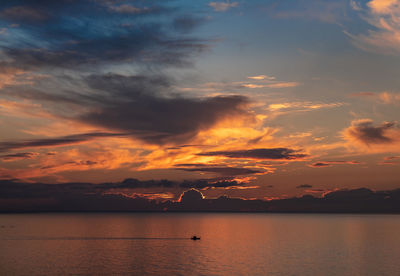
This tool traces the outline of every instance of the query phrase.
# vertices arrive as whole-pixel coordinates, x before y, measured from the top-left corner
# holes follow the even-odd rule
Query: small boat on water
[[[194,236],[191,237],[191,240],[200,240],[200,237],[198,237],[194,235]]]

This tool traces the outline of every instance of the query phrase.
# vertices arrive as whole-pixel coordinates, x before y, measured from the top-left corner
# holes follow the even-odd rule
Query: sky
[[[128,193],[176,200],[186,186],[152,185],[150,180],[180,181],[200,181],[203,195],[213,198],[222,195],[252,199],[274,199],[312,194],[317,197],[341,189],[369,188],[376,191],[400,188],[400,130],[398,121],[400,113],[400,0],[332,0],[208,1],[40,0],[36,1],[16,0],[0,3],[0,179],[32,183],[119,183],[127,179],[138,179],[142,184]]]

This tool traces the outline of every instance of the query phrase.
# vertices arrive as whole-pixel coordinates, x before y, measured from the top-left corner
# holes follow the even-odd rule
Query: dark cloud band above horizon
[[[288,148],[261,148],[257,149],[243,150],[221,151],[217,151],[200,153],[197,155],[204,156],[222,156],[230,158],[244,158],[254,159],[277,160],[292,160],[301,159],[307,157],[308,155],[304,153],[300,153],[296,150]]]

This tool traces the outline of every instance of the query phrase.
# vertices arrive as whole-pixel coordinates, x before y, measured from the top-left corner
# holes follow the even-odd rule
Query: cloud
[[[301,85],[301,83],[295,82],[275,82],[277,83],[261,84],[245,83],[240,86],[247,88],[253,88],[251,89],[258,88],[285,88],[296,87]]]
[[[188,141],[196,136],[198,132],[212,127],[219,121],[229,117],[235,117],[252,116],[246,109],[248,98],[241,96],[222,96],[198,98],[191,98],[165,95],[170,85],[167,78],[160,77],[128,76],[110,74],[91,76],[87,81],[92,88],[102,91],[103,96],[99,95],[97,108],[79,116],[78,120],[85,123],[113,130],[132,133],[137,138],[152,144],[175,144]]]
[[[387,156],[389,157],[385,157],[384,160],[389,160],[400,159],[400,156]]]
[[[185,180],[180,182],[167,180],[147,180],[143,181],[136,179],[131,178],[118,182],[100,183],[100,184],[72,182],[68,183],[53,183],[49,184],[39,183],[30,183],[7,179],[0,180],[0,198],[39,198],[52,197],[56,198],[61,197],[82,196],[86,194],[91,194],[100,196],[105,195],[122,195],[130,197],[136,197],[138,196],[148,198],[157,197],[157,195],[169,195],[169,199],[172,191],[180,191],[183,189],[193,188],[198,189],[219,188],[240,187],[245,186],[246,183],[240,183],[234,180],[220,180],[216,181],[210,180]],[[165,196],[158,196],[161,198],[165,198]]]
[[[349,95],[352,97],[371,97],[376,95],[376,93],[372,92],[356,92],[358,93],[353,93]]]
[[[398,93],[396,93],[382,92],[378,94],[378,96],[381,102],[385,104],[400,104],[400,94]]]
[[[134,199],[139,198],[150,200],[166,200],[166,199],[170,200],[175,198],[175,195],[172,193],[166,192],[162,192],[164,193],[134,193],[128,194],[120,193],[123,195]],[[115,193],[111,193],[111,195],[115,195]]]
[[[385,14],[390,13],[392,8],[398,4],[398,0],[372,0],[367,3],[367,4],[370,8],[372,12],[379,14]]]
[[[129,64],[144,64],[156,66],[185,66],[191,64],[191,57],[207,48],[208,42],[200,39],[180,36],[168,29],[163,27],[165,23],[171,24],[171,19],[178,8],[168,8],[163,6],[145,7],[126,4],[116,5],[99,1],[64,1],[39,1],[33,5],[31,1],[27,1],[25,6],[9,6],[0,12],[0,16],[10,24],[21,23],[29,20],[29,24],[21,24],[17,32],[23,34],[25,44],[12,39],[7,44],[0,47],[10,66],[28,70],[38,70],[59,68],[78,69],[93,69],[94,65],[99,66],[122,63]],[[165,22],[151,17],[165,11],[169,16]],[[99,18],[106,17],[110,20],[103,20],[99,25]],[[186,20],[186,31],[191,31]],[[8,30],[12,36],[17,30]],[[182,29],[184,24],[178,24]],[[91,26],[86,28],[81,26]]]
[[[362,98],[369,99],[381,104],[394,105],[400,105],[400,93],[396,93],[384,91],[385,92],[374,93],[376,92],[363,92],[353,93],[349,95],[352,97],[357,97]]]
[[[101,190],[120,189],[129,189],[150,188],[162,187],[165,188],[170,188],[178,186],[179,184],[175,182],[167,180],[158,180],[160,181],[152,180],[143,181],[133,178],[128,178],[120,182],[110,183],[105,183],[97,184],[97,186],[93,186]]]
[[[328,167],[333,166],[329,163],[325,162],[316,162],[309,165],[311,167]]]
[[[173,78],[163,75],[135,75],[127,76],[109,73],[102,75],[91,75],[84,78],[91,91],[91,95],[68,91],[51,94],[37,90],[16,89],[4,92],[11,96],[51,102],[53,106],[52,113],[56,116],[109,130],[120,133],[129,133],[133,137],[151,144],[175,144],[188,141],[195,137],[199,132],[210,128],[220,121],[228,118],[253,117],[253,115],[247,108],[249,102],[247,98],[242,96],[224,96],[193,98],[177,96],[172,87],[174,82]],[[67,106],[72,112],[65,113],[64,111]]]
[[[192,31],[200,25],[205,22],[205,18],[197,17],[189,15],[184,15],[182,16],[176,17],[173,21],[172,25],[175,30],[182,33],[188,33]]]
[[[296,87],[302,85],[301,83],[292,81],[277,81],[274,76],[261,75],[251,76],[246,78],[255,81],[251,83],[244,81],[240,81],[229,83],[209,83],[205,86],[212,87],[218,87],[226,89],[230,89],[234,88],[238,89],[243,88],[255,89],[266,88],[271,88],[275,89],[284,88]]]
[[[237,2],[230,2],[229,0],[226,2],[210,2],[208,5],[214,9],[214,11],[221,12],[227,11],[227,10],[238,6],[240,4]]]
[[[400,0],[372,0],[367,3],[368,10],[366,11],[367,15],[363,18],[374,28],[365,33],[356,34],[356,35],[347,33],[355,46],[365,51],[376,52],[385,54],[400,55],[400,23],[398,19],[400,16]]]
[[[6,63],[0,61],[0,89],[1,89],[8,86],[15,85],[21,83],[20,77],[24,75],[25,71],[22,70],[14,67],[9,66],[8,67]]]
[[[325,108],[331,108],[340,107],[346,104],[342,103],[332,103],[310,102],[287,102],[285,103],[278,103],[270,104],[268,107],[269,110],[274,111],[304,111],[315,110]]]
[[[175,189],[177,188],[182,189],[193,188],[203,190],[214,188],[242,188],[247,189],[245,188],[250,187],[255,188],[252,186],[244,186],[248,183],[244,182],[240,182],[234,179],[207,179],[189,180],[185,180],[181,182],[166,180],[147,180],[143,181],[136,179],[130,178],[124,180],[120,182],[110,183],[93,184],[92,188],[93,187],[98,191],[125,191],[126,194],[130,190],[141,189],[145,189],[166,188]]]
[[[379,144],[389,144],[394,142],[399,138],[395,137],[398,135],[399,131],[394,122],[385,122],[378,126],[374,126],[373,121],[369,119],[362,119],[360,120],[356,120],[352,122],[350,127],[346,128],[343,132],[344,137],[348,140],[362,143],[366,145]]]
[[[247,77],[248,79],[259,80],[275,80],[275,77],[271,76],[263,75],[257,75],[255,76],[251,76]]]
[[[50,138],[36,139],[17,141],[12,141],[0,142],[0,152],[3,152],[13,150],[29,148],[45,148],[49,147],[66,146],[86,142],[90,141],[97,138],[112,137],[126,137],[126,134],[117,133],[97,132],[92,133],[86,133],[66,136],[60,137]]]
[[[207,152],[196,154],[202,156],[222,156],[230,158],[260,159],[267,160],[292,160],[303,159],[309,155],[302,153],[298,153],[301,151],[288,148],[260,148],[258,149],[243,150],[221,151]]]
[[[11,6],[0,11],[0,17],[11,21],[20,22],[44,21],[50,18],[50,14],[45,11],[42,9],[37,9],[33,7],[29,6]]]
[[[76,1],[64,0],[57,1],[41,0],[34,4],[27,0],[22,0],[17,2],[30,9],[36,9],[50,15],[45,24],[37,21],[26,24],[17,18],[11,22],[9,16],[3,20],[8,24],[20,24],[11,37],[20,32],[19,39],[11,39],[0,47],[3,62],[0,71],[0,82],[3,68],[8,68],[6,85],[2,91],[1,97],[16,99],[15,105],[19,115],[28,117],[24,111],[27,102],[42,110],[41,116],[52,121],[61,121],[73,124],[79,130],[70,133],[77,133],[82,128],[126,134],[133,140],[147,143],[149,145],[176,145],[188,142],[196,137],[201,132],[205,132],[224,120],[236,120],[240,118],[253,118],[254,114],[249,109],[249,98],[235,95],[197,97],[186,94],[181,96],[176,88],[180,85],[172,75],[172,70],[190,67],[195,56],[209,47],[210,41],[188,34],[206,19],[195,14],[182,14],[182,9],[158,0],[159,6],[150,5],[146,7],[143,1],[126,2],[122,1],[89,0]],[[43,145],[36,141],[19,141],[2,144],[3,148],[19,148],[29,146],[50,146],[71,144],[79,141],[68,137],[67,141],[58,141],[45,140]],[[33,81],[28,85],[14,85],[16,72],[28,72],[46,75],[48,78]],[[10,105],[10,101],[3,103],[0,99],[0,106]],[[2,6],[15,7],[14,3]],[[157,16],[162,12],[164,16]]]
[[[129,16],[136,15],[136,16],[140,15],[153,14],[168,13],[173,11],[173,9],[166,6],[162,6],[156,5],[157,1],[149,1],[145,2],[139,1],[130,1],[131,3],[125,3],[128,1],[96,1],[101,5],[109,11],[113,13],[119,13],[121,17],[124,15]],[[147,3],[147,6],[143,5]]]
[[[217,166],[205,167],[199,166],[201,167],[193,167],[179,168],[177,169],[187,171],[194,172],[198,172],[215,173],[224,176],[231,176],[244,175],[257,174],[261,174],[264,172],[263,171],[246,168],[234,167],[219,167]]]
[[[163,10],[163,8],[155,6],[156,7],[139,7],[129,4],[123,4],[121,5],[113,5],[109,6],[109,10],[117,13],[126,14],[136,14],[155,13]]]
[[[323,22],[332,24],[340,22],[341,19],[346,18],[346,13],[347,5],[346,1],[330,1],[308,0],[299,0],[291,3],[284,1],[275,2],[268,10],[271,16],[276,18],[287,19],[316,20]]]
[[[0,211],[4,212],[77,211],[209,211],[229,211],[296,212],[323,212],[330,213],[335,212],[398,213],[400,209],[400,189],[385,191],[375,191],[365,188],[350,190],[341,190],[325,191],[321,198],[308,195],[300,197],[284,198],[273,198],[269,200],[249,200],[224,196],[213,198],[205,197],[201,191],[211,187],[198,185],[191,182],[184,185],[184,181],[178,191],[168,190],[149,192],[149,191],[114,189],[111,183],[105,188],[98,184],[84,183],[45,184],[39,183],[27,183],[10,180],[0,180]],[[219,182],[214,188],[230,189],[242,186],[234,186],[238,183]],[[322,190],[304,190],[321,194]]]
[[[295,188],[302,189],[307,188],[311,188],[314,186],[307,184],[303,184],[298,186]]]
[[[103,65],[113,63],[128,63],[132,61],[139,64],[152,64],[155,66],[184,66],[190,64],[189,58],[192,54],[201,52],[208,47],[203,41],[195,39],[186,39],[170,38],[160,31],[158,26],[141,26],[143,27],[127,31],[127,34],[114,33],[113,35],[82,39],[77,43],[65,43],[63,48],[57,49],[31,48],[26,49],[12,48],[3,49],[3,53],[11,60],[10,66],[17,66],[23,69],[37,70],[43,68],[66,68],[70,69],[98,65]]]
[[[362,9],[362,8],[359,2],[358,2],[354,0],[350,0],[350,5],[353,10],[357,11],[361,11]]]
[[[202,162],[206,159],[219,159],[198,156],[199,148],[189,147],[171,153],[162,146],[171,147],[187,144],[214,145],[207,150],[247,148],[247,141],[257,142],[262,148],[261,134],[267,140],[273,134],[260,124],[264,117],[255,118],[255,113],[251,111],[249,98],[237,95],[196,97],[189,93],[179,95],[181,73],[180,69],[190,67],[194,57],[209,47],[210,40],[188,34],[202,22],[203,18],[194,14],[185,15],[180,7],[172,7],[171,2],[157,1],[161,6],[157,9],[142,1],[79,1],[64,0],[57,1],[43,0],[37,1],[19,0],[18,5],[46,14],[47,18],[42,20],[30,18],[28,22],[18,16],[1,18],[6,27],[16,23],[19,28],[9,28],[10,39],[1,44],[2,60],[0,71],[16,75],[20,73],[47,76],[23,84],[15,85],[16,76],[3,87],[0,97],[9,101],[0,100],[3,114],[12,108],[21,116],[12,120],[26,119],[22,129],[14,128],[23,139],[2,141],[0,145],[0,151],[5,153],[30,148],[35,149],[70,146],[87,143],[83,146],[57,149],[57,159],[40,154],[35,162],[23,162],[11,174],[25,179],[44,176],[72,178],[72,171],[121,169],[125,170],[170,169],[178,162]],[[246,165],[235,163],[200,168],[186,167],[194,172],[214,173],[225,176],[265,173],[268,169],[256,164]],[[260,75],[234,85],[240,90],[247,83],[276,87],[284,87],[293,82],[280,82],[269,76]],[[295,160],[306,155],[288,149],[281,157],[254,157],[255,151],[239,158]],[[0,6],[7,8],[16,7],[14,1]],[[120,137],[129,139],[107,139]],[[225,147],[215,147],[218,143]],[[11,105],[10,98],[16,101]]]
[[[93,188],[95,188],[100,191],[118,190],[122,190],[126,191],[130,189],[143,189],[166,188],[194,188],[198,189],[213,188],[220,188],[236,186],[243,186],[247,183],[242,183],[235,180],[227,179],[219,180],[207,179],[189,180],[185,180],[181,182],[166,180],[140,180],[132,178],[128,178],[120,182],[108,183],[94,184]]]
[[[267,106],[266,110],[268,113],[268,117],[271,119],[275,118],[279,116],[290,114],[302,112],[309,112],[324,109],[339,108],[347,105],[347,103],[341,102],[334,102],[330,103],[318,102],[304,101],[306,102],[282,102],[272,103]]]
[[[383,161],[382,161],[377,164],[382,165],[396,165],[400,164],[400,156],[388,156],[384,158]]]
[[[324,196],[324,198],[332,200],[341,200],[348,199],[346,200],[353,199],[351,200],[360,199],[370,199],[372,195],[373,197],[375,193],[375,192],[369,189],[365,188],[361,188],[357,189],[352,189],[354,190],[344,189],[338,190],[326,193]]]
[[[198,180],[194,181],[184,181],[178,185],[183,188],[192,188],[204,190],[204,189],[215,188],[220,188],[241,187],[245,187],[243,183],[240,183],[234,180],[220,180],[216,181],[202,180]]]
[[[38,156],[38,153],[32,152],[21,152],[19,153],[10,154],[4,155],[0,155],[0,159],[7,162],[12,161],[23,160],[28,159],[32,159]]]
[[[141,13],[145,11],[147,9],[143,9],[133,6],[134,5],[124,4],[119,6],[114,6],[110,7],[110,10],[121,13],[125,13],[132,14]]]
[[[322,161],[313,163],[308,165],[310,167],[318,168],[323,167],[329,167],[333,165],[334,164],[343,164],[356,165],[361,164],[360,162],[356,161],[347,161],[341,160],[337,161],[338,160],[334,161]]]
[[[255,76],[246,77],[253,82],[245,81],[221,82],[208,82],[200,85],[196,87],[183,87],[179,89],[182,91],[193,91],[197,92],[202,91],[209,93],[226,93],[226,91],[238,91],[250,89],[261,89],[265,88],[276,89],[280,89],[296,87],[302,85],[302,83],[291,81],[278,81],[275,77],[271,76],[263,75],[259,75]]]

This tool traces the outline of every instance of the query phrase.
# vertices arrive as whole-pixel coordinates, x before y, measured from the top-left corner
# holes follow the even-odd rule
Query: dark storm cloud
[[[387,135],[390,130],[395,128],[395,123],[391,122],[385,122],[378,126],[374,126],[372,120],[360,120],[352,123],[350,127],[345,130],[345,133],[349,136],[354,139],[362,142],[366,144],[381,144],[395,142],[392,138]]]
[[[241,150],[223,151],[219,151],[200,153],[197,155],[206,156],[223,156],[231,158],[240,158],[261,159],[269,159],[273,160],[280,159],[291,160],[300,159],[308,156],[307,154],[297,153],[300,151],[287,148],[259,148],[261,149]]]
[[[178,143],[187,141],[196,136],[198,131],[208,129],[220,120],[228,116],[250,115],[244,108],[248,101],[246,97],[238,96],[223,96],[200,98],[187,98],[179,97],[173,94],[168,95],[170,80],[165,77],[125,76],[112,74],[92,76],[88,78],[88,84],[94,89],[100,90],[103,94],[98,96],[98,105],[94,110],[82,115],[78,119],[83,122],[122,132],[138,132],[135,137],[147,142],[155,144]]]
[[[95,74],[86,77],[85,81],[91,90],[90,94],[80,93],[69,91],[61,91],[57,93],[50,93],[34,89],[8,89],[3,92],[7,95],[27,99],[46,101],[52,102],[53,106],[59,106],[59,108],[52,108],[51,112],[64,118],[70,119],[119,132],[128,133],[132,136],[148,143],[157,144],[175,144],[185,142],[196,136],[199,131],[208,129],[220,120],[230,116],[252,116],[250,112],[246,110],[248,99],[242,96],[223,96],[196,98],[180,97],[174,93],[172,86],[175,82],[172,78],[162,74],[149,76],[145,75],[137,75],[127,76],[109,73],[102,75]],[[61,114],[67,105],[73,105],[80,108],[74,108],[74,110],[85,110],[78,117],[73,114]]]
[[[30,140],[14,141],[0,142],[0,152],[2,152],[19,149],[30,148],[42,148],[60,146],[64,146],[76,144],[89,141],[97,138],[112,137],[122,137],[127,136],[126,134],[116,133],[109,133],[96,132],[92,133],[88,133],[73,135],[52,138],[34,139]]]

